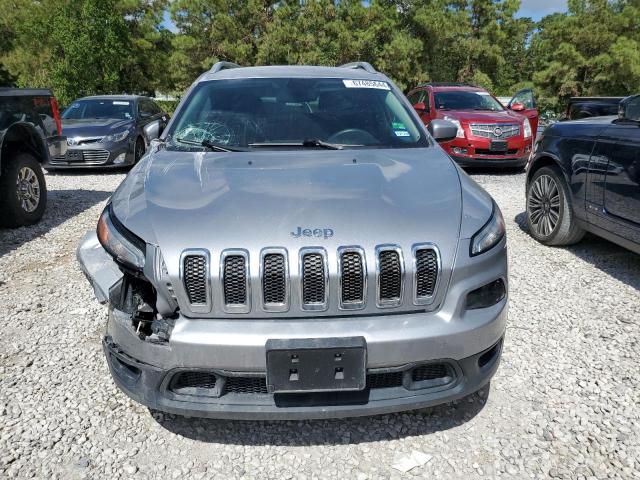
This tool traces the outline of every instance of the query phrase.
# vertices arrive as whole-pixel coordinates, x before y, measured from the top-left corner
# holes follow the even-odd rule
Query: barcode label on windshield
[[[383,81],[363,80],[343,80],[345,87],[350,88],[372,88],[377,89],[390,90],[390,87],[388,83]]]

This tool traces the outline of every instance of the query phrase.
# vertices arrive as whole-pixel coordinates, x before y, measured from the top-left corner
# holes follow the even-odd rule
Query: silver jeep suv
[[[503,218],[490,196],[459,169],[436,143],[456,137],[456,126],[443,120],[432,121],[428,132],[401,92],[389,79],[364,62],[337,67],[246,67],[220,62],[194,82],[165,131],[117,189],[98,221],[97,232],[88,232],[78,250],[78,258],[99,299],[110,307],[103,347],[115,383],[132,398],[152,408],[185,415],[247,419],[292,419],[365,415],[426,407],[463,397],[485,386],[498,367],[507,316],[507,251]]]

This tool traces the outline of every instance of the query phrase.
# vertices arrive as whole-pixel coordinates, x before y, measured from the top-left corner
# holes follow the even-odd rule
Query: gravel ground
[[[85,231],[95,226],[100,210],[123,177],[120,173],[47,175],[51,201],[41,224],[11,231],[0,229],[0,477],[73,478],[320,478],[490,477],[523,478],[640,478],[640,381],[638,376],[640,305],[640,257],[595,237],[588,237],[579,245],[564,249],[546,248],[536,243],[522,230],[524,174],[475,173],[473,177],[497,198],[508,224],[511,271],[510,317],[502,365],[488,388],[459,402],[417,412],[346,420],[291,422],[242,422],[189,419],[150,411],[128,399],[112,384],[100,345],[107,309],[97,303],[75,260],[75,248]],[[392,466],[411,458],[421,464],[404,474]]]

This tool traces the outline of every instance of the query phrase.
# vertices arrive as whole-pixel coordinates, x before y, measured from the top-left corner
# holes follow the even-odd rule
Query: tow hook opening
[[[113,307],[130,315],[132,328],[141,340],[157,343],[165,343],[169,341],[177,315],[170,317],[160,315],[155,307],[158,294],[152,284],[143,277],[137,276],[124,272],[123,278],[110,290],[110,302]]]

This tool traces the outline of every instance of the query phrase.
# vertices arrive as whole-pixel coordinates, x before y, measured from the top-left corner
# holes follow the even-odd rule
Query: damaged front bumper
[[[112,259],[102,248],[94,234],[87,234],[78,251],[78,258],[99,299],[109,301],[109,318],[103,345],[112,376],[117,385],[133,399],[154,409],[190,416],[242,419],[305,419],[369,415],[421,408],[451,401],[475,392],[487,383],[498,368],[507,316],[507,297],[491,307],[462,312],[457,305],[473,285],[465,284],[452,287],[453,293],[440,310],[375,316],[355,315],[347,318],[233,319],[211,319],[189,318],[177,312],[172,317],[155,313],[150,316],[131,305],[146,305],[149,293],[138,292],[135,279],[121,273]],[[322,339],[361,336],[366,342],[366,389],[353,392],[291,393],[269,393],[266,382],[266,343],[271,339]],[[501,245],[483,267],[481,282],[504,277],[506,273],[506,254],[498,252]]]

